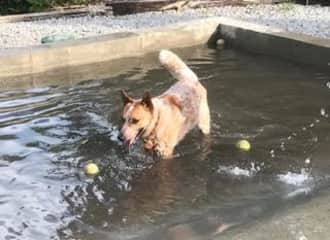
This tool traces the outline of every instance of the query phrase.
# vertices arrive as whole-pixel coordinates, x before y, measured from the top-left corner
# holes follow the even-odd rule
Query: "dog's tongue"
[[[127,141],[126,145],[127,144],[128,146],[129,152],[131,148],[135,143],[136,141],[136,138],[134,138],[132,139],[128,141]]]
[[[144,148],[147,150],[151,150],[153,147],[153,143],[149,140],[144,143]]]

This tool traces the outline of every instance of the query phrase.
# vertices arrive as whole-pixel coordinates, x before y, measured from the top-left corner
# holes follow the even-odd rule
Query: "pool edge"
[[[165,48],[181,48],[204,44],[208,42],[210,38],[217,30],[218,22],[218,18],[209,18],[155,28],[144,29],[133,32],[127,32],[115,33],[102,36],[68,41],[42,45],[28,48],[12,49],[0,51],[0,78],[14,77],[45,72],[55,69],[89,64],[114,60],[122,58],[132,57],[136,57]]]
[[[235,47],[256,53],[266,54],[280,57],[298,62],[322,66],[328,68],[330,67],[330,39],[322,39],[307,35],[288,32],[275,28],[222,17],[213,17],[159,27],[139,30],[132,32],[127,32],[115,33],[102,36],[75,40],[26,48],[11,49],[4,51],[0,51],[0,79],[17,78],[31,74],[35,74],[45,72],[56,69],[89,64],[108,61],[130,57],[136,57],[165,48],[178,48],[189,47],[209,43],[214,44],[216,39],[220,37],[224,38],[226,43]]]
[[[283,58],[301,63],[315,65],[328,68],[330,67],[330,39],[325,39],[316,37],[309,35],[284,31],[284,30],[273,27],[226,18],[219,18],[220,25],[218,30],[223,38],[231,45],[236,48],[243,49],[255,53],[260,53]]]

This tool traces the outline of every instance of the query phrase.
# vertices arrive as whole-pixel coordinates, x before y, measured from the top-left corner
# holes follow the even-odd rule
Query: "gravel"
[[[292,32],[303,33],[323,38],[330,39],[330,7],[312,6],[305,6],[293,4],[280,4],[278,5],[252,5],[245,7],[224,6],[225,7],[188,10],[180,12],[170,11],[164,13],[158,12],[150,12],[139,14],[116,17],[112,16],[88,16],[72,18],[67,17],[27,22],[5,23],[0,23],[0,49],[34,46],[41,44],[41,39],[46,36],[57,35],[71,35],[75,38],[83,38],[124,31],[130,31],[143,28],[161,26],[179,22],[188,21],[196,19],[218,16],[230,17],[275,27]]]

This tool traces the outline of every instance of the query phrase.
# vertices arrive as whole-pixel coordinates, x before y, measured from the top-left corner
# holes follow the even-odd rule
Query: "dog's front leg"
[[[167,159],[171,159],[173,156],[174,146],[171,146],[167,144],[164,142],[159,142],[155,147],[155,151],[162,157],[160,158]]]

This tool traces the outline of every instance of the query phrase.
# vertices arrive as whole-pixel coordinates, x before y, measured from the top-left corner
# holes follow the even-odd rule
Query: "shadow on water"
[[[155,95],[161,93],[173,83],[172,77],[155,63],[156,55],[148,55],[144,61],[127,60],[127,67],[122,66],[125,71],[114,70],[113,75],[104,70],[110,65],[86,68],[79,73],[79,69],[72,69],[72,76],[83,76],[82,72],[95,70],[87,75],[90,81],[78,81],[74,80],[55,86],[56,81],[52,80],[52,85],[29,89],[8,89],[0,92],[0,223],[0,236],[10,239],[209,239],[227,230],[249,223],[278,211],[288,204],[297,204],[316,195],[319,189],[329,186],[329,112],[330,74],[322,70],[314,69],[261,56],[254,56],[227,49],[220,51],[199,47],[179,51],[198,74],[203,84],[207,87],[212,117],[212,135],[206,139],[196,130],[192,131],[177,148],[174,159],[164,161],[146,152],[138,144],[129,154],[117,140],[121,106],[119,89],[125,88],[134,96],[139,96],[147,89]],[[102,171],[93,179],[85,177],[81,168],[88,162],[96,162]],[[248,139],[253,147],[249,152],[239,151],[235,146],[236,141],[243,138]]]

